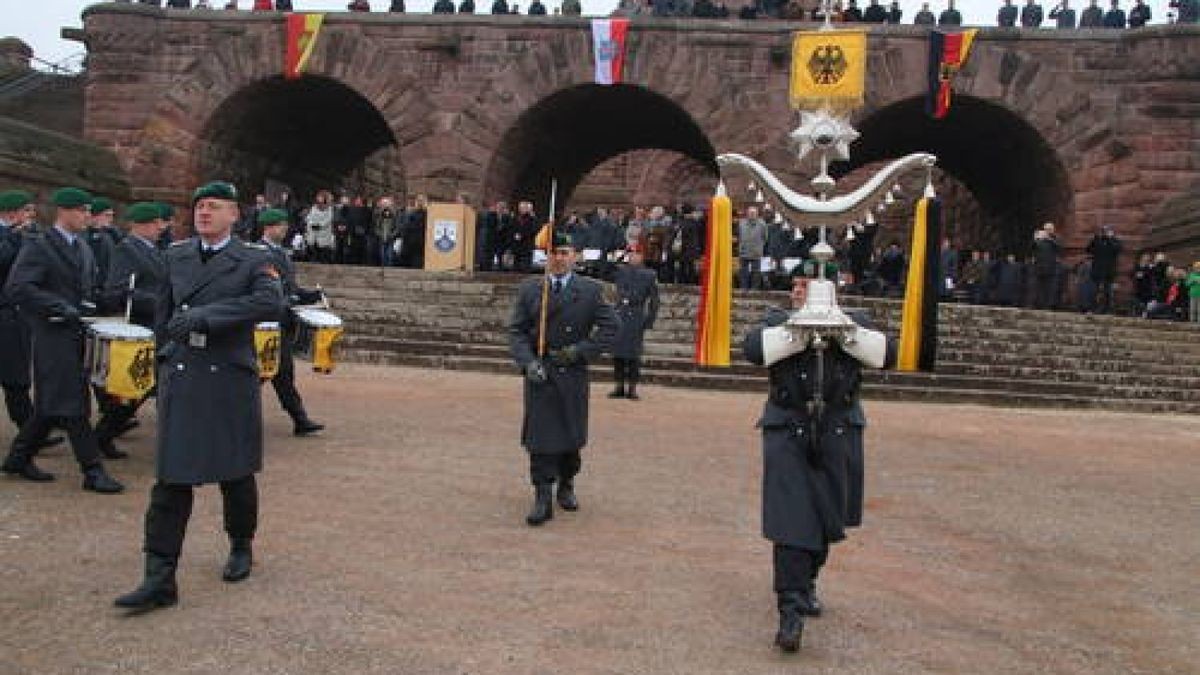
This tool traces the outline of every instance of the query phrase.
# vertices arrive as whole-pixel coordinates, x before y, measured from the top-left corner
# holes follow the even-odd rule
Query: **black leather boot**
[[[252,539],[231,539],[231,550],[223,571],[222,577],[224,581],[233,583],[243,580],[249,576],[252,565]]]
[[[535,486],[535,501],[526,519],[527,524],[531,526],[539,526],[553,518],[552,496],[553,488],[553,484],[540,484]]]
[[[306,417],[303,417],[294,422],[294,436],[304,436],[321,431],[325,428],[323,424],[318,423]]]
[[[800,591],[782,591],[777,593],[777,605],[779,613],[779,628],[774,642],[783,652],[795,652],[800,648],[804,623],[801,607],[802,600]]]
[[[133,591],[117,598],[114,604],[119,607],[137,610],[147,610],[175,605],[177,601],[177,587],[175,577],[177,559],[147,552],[145,563],[145,576],[140,586]]]
[[[570,511],[577,511],[579,507],[578,501],[571,481],[561,481],[557,491],[557,500],[558,504],[563,510]]]
[[[628,387],[626,398],[630,400],[640,400],[640,396],[638,395],[636,390],[637,386],[635,382],[631,382]]]
[[[101,464],[96,464],[85,469],[82,485],[83,489],[103,494],[117,494],[124,491],[124,485],[109,476]]]
[[[111,440],[104,440],[99,442],[100,451],[102,456],[107,459],[122,459],[128,457],[128,453],[119,450]]]
[[[3,472],[35,482],[45,482],[54,480],[54,474],[43,471],[34,463],[32,458],[22,454],[10,453],[0,468]]]
[[[823,605],[817,595],[816,590],[815,582],[810,584],[808,588],[800,592],[801,599],[800,610],[803,615],[809,617],[821,617],[823,610]]]

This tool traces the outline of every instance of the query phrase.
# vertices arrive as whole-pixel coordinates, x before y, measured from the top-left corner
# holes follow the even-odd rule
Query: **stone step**
[[[1130,400],[1117,398],[1083,397],[983,390],[899,386],[901,385],[866,383],[863,389],[864,398],[876,400],[897,400],[1030,407],[1109,409],[1130,412],[1200,414],[1200,403],[1154,400]],[[486,358],[407,353],[388,351],[356,350],[348,355],[348,360],[363,363],[477,371],[512,375],[516,387],[519,376],[509,362]],[[760,378],[720,376],[709,373],[679,373],[647,369],[642,372],[645,384],[678,387],[747,391],[763,391],[766,381]],[[592,373],[592,381],[611,381],[609,369],[597,368]]]
[[[1014,392],[1026,391],[1047,395],[1051,394],[1099,397],[1121,396],[1133,399],[1163,398],[1174,396],[1177,400],[1200,403],[1200,387],[1182,391],[1160,384],[1114,384],[1046,379],[996,377],[990,374],[905,372],[864,370],[864,381],[902,386],[917,386]],[[450,344],[439,341],[422,342],[384,338],[353,337],[345,339],[344,348],[347,352],[360,350],[373,351],[392,351],[408,353],[493,359],[512,366],[507,346],[491,344]],[[715,373],[728,377],[766,379],[763,368],[744,363],[736,363],[728,368],[716,369],[703,368],[692,363],[690,359],[654,356],[643,359],[643,369],[676,373]]]

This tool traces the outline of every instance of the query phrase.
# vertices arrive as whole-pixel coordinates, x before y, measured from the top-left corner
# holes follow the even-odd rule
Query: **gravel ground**
[[[525,456],[519,447],[520,383],[516,377],[350,365],[330,376],[300,375],[311,414],[330,426],[321,437],[295,440],[269,389],[265,391],[267,467],[261,476],[262,514],[255,573],[233,587],[218,579],[226,550],[216,487],[201,488],[180,567],[180,606],[139,617],[124,617],[110,602],[140,580],[141,523],[152,475],[153,410],[124,441],[132,457],[109,465],[131,490],[116,498],[82,492],[68,452],[56,447],[39,463],[60,476],[52,485],[0,478],[0,673],[840,673],[967,672],[1168,673],[1200,670],[1200,418],[868,402],[868,500],[865,526],[836,549],[821,582],[827,616],[808,622],[802,653],[785,657],[771,647],[775,623],[768,544],[759,537],[759,459],[754,424],[761,399],[753,395],[646,387],[642,402],[611,401],[594,387],[591,437],[578,487],[582,509],[534,530],[522,524],[530,499]]]

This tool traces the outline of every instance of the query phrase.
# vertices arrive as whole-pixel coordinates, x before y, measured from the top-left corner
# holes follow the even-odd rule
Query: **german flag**
[[[297,79],[306,68],[314,48],[323,20],[324,15],[317,13],[288,13],[286,17],[286,27],[284,69],[284,75],[286,79]]]
[[[951,104],[952,84],[954,77],[966,62],[978,29],[972,29],[959,33],[946,33],[931,30],[929,46],[928,77],[929,88],[926,103],[927,114],[936,119],[943,119],[947,114]]]
[[[939,242],[940,238],[940,200],[926,197],[918,201],[911,243],[912,247],[902,311],[901,332],[897,369],[903,371],[933,371],[936,360],[938,301],[943,275],[940,266]]]

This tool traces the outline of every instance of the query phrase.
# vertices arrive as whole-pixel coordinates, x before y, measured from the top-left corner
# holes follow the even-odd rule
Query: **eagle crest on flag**
[[[130,364],[127,373],[134,384],[140,389],[148,389],[153,385],[154,365],[154,348],[147,346],[138,350],[136,356]]]
[[[813,81],[819,84],[836,84],[844,75],[848,68],[848,61],[844,52],[839,45],[819,45],[813,49],[807,64],[808,69]]]

